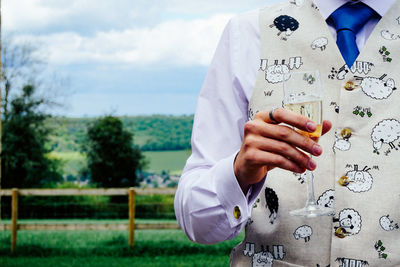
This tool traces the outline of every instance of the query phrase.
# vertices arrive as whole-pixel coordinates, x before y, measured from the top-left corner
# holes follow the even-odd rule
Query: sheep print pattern
[[[231,253],[231,266],[336,266],[340,267],[355,266],[400,266],[400,230],[398,224],[400,220],[400,161],[400,90],[395,90],[400,79],[400,1],[396,1],[373,31],[353,66],[346,65],[330,32],[316,5],[310,0],[293,0],[260,10],[261,57],[257,80],[249,106],[249,121],[258,112],[282,106],[283,92],[282,80],[291,78],[288,73],[296,71],[319,70],[322,85],[324,89],[323,117],[333,123],[333,129],[319,140],[324,151],[323,156],[315,158],[318,166],[314,173],[316,198],[319,205],[335,208],[334,216],[325,216],[311,219],[289,216],[291,210],[302,208],[306,200],[306,186],[303,174],[296,174],[283,170],[275,169],[268,173],[265,184],[253,208],[252,214],[245,227],[245,239]],[[303,84],[297,84],[307,90],[307,84],[312,83],[314,78],[305,75]]]

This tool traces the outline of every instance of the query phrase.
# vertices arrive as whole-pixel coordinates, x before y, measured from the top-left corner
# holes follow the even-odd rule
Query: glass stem
[[[307,198],[306,207],[310,206],[311,205],[316,205],[315,195],[314,190],[314,180],[313,182],[314,177],[312,172],[308,170],[307,171],[306,176],[307,182],[306,180],[307,192]]]

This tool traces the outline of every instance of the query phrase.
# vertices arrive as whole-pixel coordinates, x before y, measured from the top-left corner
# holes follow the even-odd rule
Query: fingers
[[[304,131],[313,132],[316,130],[316,123],[311,120],[303,116],[283,108],[279,108],[274,110],[273,116],[276,121],[280,123],[285,123],[292,126]],[[255,115],[255,119],[260,119],[265,122],[274,124],[275,122],[270,120],[269,111],[264,112],[259,112]],[[329,120],[324,120],[323,123],[322,135],[328,132],[332,128],[332,124]]]
[[[317,129],[317,125],[311,120],[306,117],[286,109],[282,108],[279,108],[274,110],[273,116],[276,121],[280,123],[284,123],[304,131],[313,132]],[[260,119],[265,122],[270,123],[275,123],[270,119],[269,112],[270,111],[265,111],[263,112],[259,112],[255,115],[255,119]]]
[[[325,120],[324,122],[323,120],[322,136],[323,135],[329,131],[332,127],[332,123],[329,121]]]
[[[273,139],[284,142],[289,144],[313,155],[318,156],[322,154],[322,150],[321,146],[310,138],[302,135],[295,130],[289,127],[280,125],[276,125],[260,122],[262,121],[252,121],[245,124],[245,135],[253,134],[255,136],[259,135],[268,139]]]
[[[276,167],[279,168],[298,173],[303,173],[306,169],[301,166],[297,165],[296,163],[289,159],[279,154],[278,154],[273,153],[265,151],[259,150],[250,156],[252,157],[247,159],[257,163],[261,166],[268,166],[270,170],[271,169]]]
[[[304,171],[305,169],[314,170],[316,167],[316,163],[308,156],[303,152],[299,150],[287,143],[272,139],[261,137],[256,138],[251,138],[246,140],[248,147],[258,147],[260,150],[279,155],[285,158],[285,162],[284,164],[288,169],[288,163],[286,163],[286,160],[290,161],[296,166],[295,170],[291,169],[296,172],[300,171]],[[264,163],[271,163],[268,165],[276,166],[276,162],[269,162],[270,158],[266,158]]]

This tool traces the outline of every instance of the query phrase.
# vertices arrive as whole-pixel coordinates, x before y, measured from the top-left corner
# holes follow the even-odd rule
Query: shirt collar
[[[325,20],[338,8],[348,2],[350,1],[348,0],[314,0],[315,3],[318,7],[322,16]],[[395,1],[396,0],[361,0],[362,2],[366,4],[373,9],[374,9],[382,18],[385,14],[390,8]]]

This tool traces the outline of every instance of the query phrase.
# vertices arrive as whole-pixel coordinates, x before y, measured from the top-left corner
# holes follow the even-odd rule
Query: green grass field
[[[165,171],[169,171],[170,174],[180,174],[185,164],[187,159],[190,155],[191,151],[187,150],[179,150],[177,151],[145,151],[144,154],[150,162],[149,167],[148,165],[148,170],[153,172],[160,173],[164,170]]]
[[[56,158],[61,160],[64,166],[63,171],[65,175],[69,175],[77,176],[79,172],[79,170],[83,168],[86,164],[86,155],[82,153],[78,152],[58,152],[52,151],[54,152],[49,153],[49,157],[52,158]]]
[[[188,150],[179,150],[175,151],[147,151],[143,152],[145,156],[148,160],[149,164],[146,170],[151,172],[160,173],[164,170],[169,172],[171,174],[175,174],[179,175],[184,167],[185,163],[191,152]],[[63,170],[66,175],[70,174],[76,176],[81,168],[85,166],[86,162],[86,155],[78,152],[52,152],[48,155],[53,158],[57,158],[61,160],[64,164]]]
[[[128,241],[128,231],[18,231],[18,238],[16,255],[10,255],[10,231],[0,231],[0,266],[21,266],[25,267],[54,266],[142,266],[229,266],[229,254],[232,248],[243,239],[243,234],[232,240],[215,245],[200,245],[189,241],[182,231],[178,230],[135,230],[135,246],[132,251],[127,247]]]

